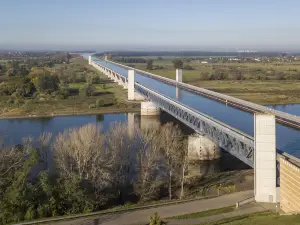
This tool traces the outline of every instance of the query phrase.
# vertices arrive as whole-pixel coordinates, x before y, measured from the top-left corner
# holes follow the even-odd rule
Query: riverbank
[[[70,64],[58,64],[51,68],[46,68],[51,72],[51,76],[56,76],[59,80],[59,90],[51,93],[45,92],[35,92],[35,95],[22,97],[13,92],[13,95],[0,95],[0,119],[36,117],[66,116],[77,115],[82,115],[110,113],[138,112],[140,108],[139,102],[127,101],[127,91],[112,81],[106,76],[98,71],[93,67],[89,65],[87,61],[81,57],[73,58]],[[21,85],[23,90],[22,78],[18,77],[4,77],[1,85],[9,90],[16,85]],[[35,72],[33,69],[28,77],[32,77]],[[57,75],[59,73],[64,75]]]
[[[0,115],[0,120],[9,119],[17,119],[36,118],[46,118],[51,117],[70,116],[78,116],[91,115],[104,114],[108,114],[129,113],[140,112],[140,108],[101,108],[103,109],[92,110],[79,112],[73,113],[75,112],[57,112],[49,114],[36,114],[16,115],[5,115],[7,116]]]

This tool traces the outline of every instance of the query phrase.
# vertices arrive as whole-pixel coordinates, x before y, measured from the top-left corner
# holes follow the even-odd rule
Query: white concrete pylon
[[[159,115],[160,113],[160,108],[152,102],[148,101],[149,102],[141,102],[141,116],[150,116]]]
[[[93,64],[92,63],[92,58],[93,57],[89,56],[89,60],[87,61],[89,61],[89,65]]]
[[[135,71],[133,70],[128,70],[128,100],[135,100],[134,81],[135,83]]]
[[[198,134],[195,134],[188,137],[188,156],[191,161],[199,161],[212,160],[219,159],[221,156],[221,151],[219,145],[214,142],[208,138],[202,135]]]
[[[254,179],[254,188],[255,200],[258,202],[264,202],[275,203],[279,201],[278,191],[276,187],[276,126],[275,115],[261,114],[255,114],[254,117]]]
[[[178,82],[182,82],[182,69],[176,69],[176,81]]]

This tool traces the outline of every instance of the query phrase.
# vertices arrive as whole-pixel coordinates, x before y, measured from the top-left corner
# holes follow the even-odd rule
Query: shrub
[[[98,99],[96,102],[96,107],[101,107],[105,106],[105,100],[103,99]]]
[[[42,75],[44,76],[37,77],[34,82],[36,88],[39,92],[43,92],[50,93],[55,91],[58,90],[59,86],[59,80],[57,76],[46,75]]]
[[[153,216],[150,217],[150,221],[149,225],[163,225],[164,223],[161,219],[157,212],[155,212]]]
[[[194,68],[193,67],[189,65],[185,65],[183,68],[183,69],[188,70],[194,70]]]
[[[89,97],[95,95],[95,87],[91,84],[89,84],[85,86],[80,90],[80,95],[84,96],[85,97]]]

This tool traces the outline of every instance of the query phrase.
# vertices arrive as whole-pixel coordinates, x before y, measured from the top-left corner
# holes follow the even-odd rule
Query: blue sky
[[[177,50],[191,49],[198,50],[219,50],[248,49],[257,50],[261,49],[268,50],[300,50],[300,0],[294,0],[212,0],[141,0],[137,1],[131,0],[2,0],[0,6],[0,48],[41,49],[79,49],[90,48],[98,50],[130,49]]]

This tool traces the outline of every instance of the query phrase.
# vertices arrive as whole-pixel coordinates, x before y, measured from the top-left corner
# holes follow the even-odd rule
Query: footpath
[[[67,221],[55,222],[56,225],[139,225],[148,224],[150,215],[151,217],[156,211],[161,218],[165,218],[172,217],[185,214],[194,213],[204,211],[231,206],[236,204],[236,202],[252,197],[253,197],[253,191],[245,191],[224,195],[213,198],[193,201],[179,204],[154,208],[132,211],[124,213],[114,214],[84,218]],[[228,216],[236,216],[241,215],[247,213],[251,213],[255,212],[264,211],[265,209],[257,205],[253,205],[252,207],[240,209],[226,215],[219,214],[211,217],[216,220],[224,218]],[[173,225],[189,224],[193,224],[207,221],[207,217],[203,218],[184,220],[173,220],[168,222],[168,224]]]

